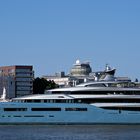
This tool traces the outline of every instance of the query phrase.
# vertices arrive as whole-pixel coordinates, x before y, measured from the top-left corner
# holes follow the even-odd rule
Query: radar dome
[[[76,64],[80,64],[80,60],[76,60]]]

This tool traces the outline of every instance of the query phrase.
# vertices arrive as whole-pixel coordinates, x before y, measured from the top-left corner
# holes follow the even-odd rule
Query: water
[[[1,125],[0,128],[0,140],[139,140],[140,138],[140,125],[16,125]]]

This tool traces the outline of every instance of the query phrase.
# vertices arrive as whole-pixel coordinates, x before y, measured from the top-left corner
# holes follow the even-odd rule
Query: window
[[[30,110],[35,111],[61,111],[61,108],[33,108]]]
[[[87,108],[65,108],[65,111],[87,111]]]
[[[38,100],[34,100],[34,103],[40,103],[42,101],[40,100],[36,99]]]
[[[49,101],[45,100],[44,99],[44,103],[47,103]]]
[[[27,111],[27,108],[4,108],[4,111]]]
[[[49,115],[50,118],[54,117],[54,115]]]
[[[26,115],[23,117],[45,117],[42,115]]]
[[[33,101],[31,100],[26,100],[27,103],[31,103]]]

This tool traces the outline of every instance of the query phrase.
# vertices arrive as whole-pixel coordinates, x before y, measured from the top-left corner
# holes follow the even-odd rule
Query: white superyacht
[[[44,94],[25,96],[17,98],[13,98],[13,99],[7,102],[6,101],[0,102],[0,124],[140,124],[140,89],[135,82],[124,81],[108,80],[98,81],[80,84],[75,87],[63,88],[49,90]]]

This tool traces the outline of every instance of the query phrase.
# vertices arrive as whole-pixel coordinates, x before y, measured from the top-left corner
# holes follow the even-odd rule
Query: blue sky
[[[84,61],[90,61],[93,71],[102,70],[104,69],[106,62],[117,69],[116,76],[128,76],[133,79],[138,78],[140,79],[140,24],[140,0],[119,0],[115,1],[111,0],[4,0],[0,0],[0,66],[11,65],[34,65],[35,76],[40,76],[48,74],[53,74],[56,72],[64,71],[68,73],[70,69],[77,59]]]

